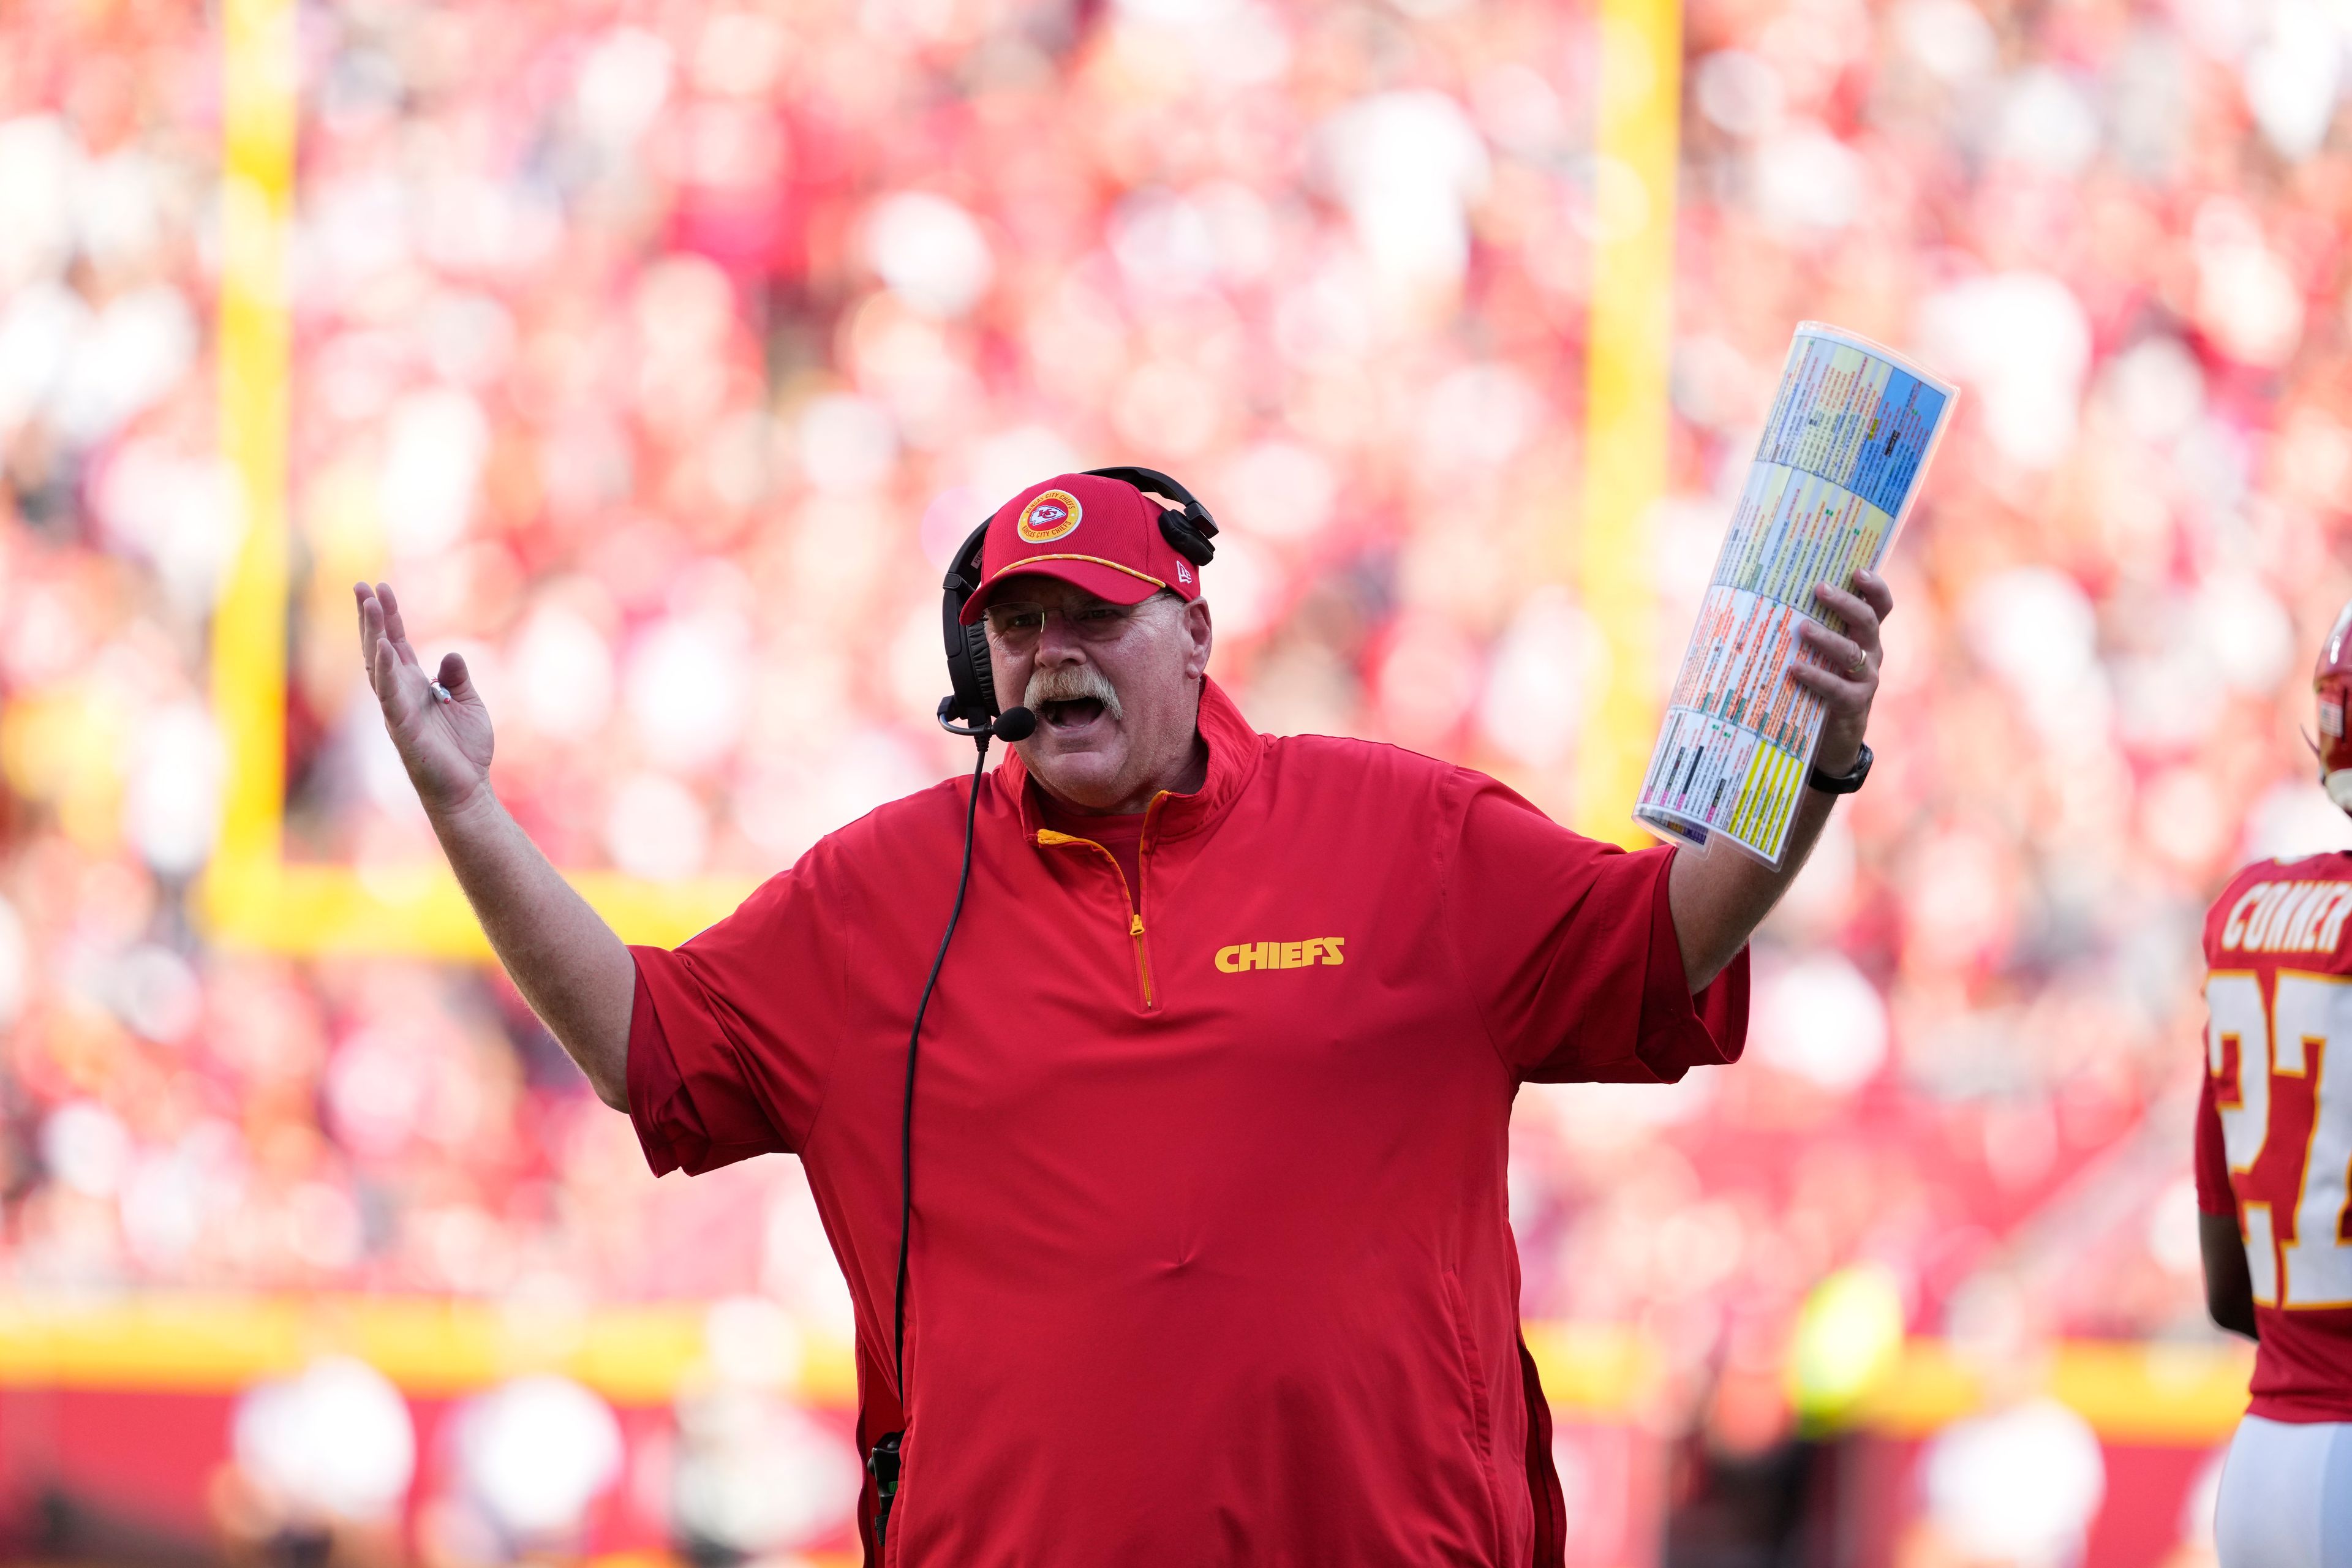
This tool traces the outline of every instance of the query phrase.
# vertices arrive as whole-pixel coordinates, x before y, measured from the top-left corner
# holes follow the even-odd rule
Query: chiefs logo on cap
[[[1051,542],[1066,537],[1078,526],[1082,519],[1082,507],[1077,499],[1066,490],[1051,489],[1035,496],[1023,509],[1016,520],[1016,532],[1022,541],[1034,544]]]

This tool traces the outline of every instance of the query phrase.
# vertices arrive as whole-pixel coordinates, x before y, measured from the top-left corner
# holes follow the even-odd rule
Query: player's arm
[[[601,1100],[616,1110],[627,1108],[626,1056],[635,984],[635,963],[617,936],[552,867],[499,801],[488,782],[493,737],[487,710],[459,654],[445,655],[436,678],[450,700],[438,698],[408,640],[391,587],[356,585],[362,652],[386,726],[447,858],[500,963],[530,1005],[584,1072]]]
[[[2192,1167],[2197,1196],[2200,1253],[2209,1313],[2216,1325],[2251,1339],[2259,1339],[2249,1260],[2241,1231],[2238,1203],[2216,1097],[2217,1079],[2209,1072],[2200,1082],[2193,1122]]]
[[[1668,894],[1689,984],[1694,993],[1708,984],[1730,963],[1796,877],[1829,816],[1835,797],[1811,788],[1804,789],[1777,870],[1727,844],[1713,843],[1705,851],[1682,850],[1675,857]],[[1892,608],[1892,595],[1884,581],[1867,571],[1855,572],[1851,593],[1822,584],[1814,590],[1821,603],[1847,624],[1843,637],[1808,618],[1800,622],[1799,639],[1816,662],[1793,661],[1789,677],[1820,698],[1826,714],[1814,763],[1829,775],[1845,774],[1858,762],[1881,660],[1880,624]]]
[[[2198,1217],[2207,1304],[2210,1316],[2218,1326],[2254,1341],[2259,1339],[2251,1278],[2237,1216],[2200,1212]]]

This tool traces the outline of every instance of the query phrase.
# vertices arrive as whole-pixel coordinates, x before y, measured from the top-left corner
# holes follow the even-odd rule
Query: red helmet
[[[2318,740],[2315,748],[2321,763],[2322,780],[2331,800],[2345,811],[2352,812],[2352,736],[2347,736],[2347,700],[2352,694],[2352,603],[2347,603],[2338,615],[2327,635],[2314,671],[2314,688],[2317,697]]]

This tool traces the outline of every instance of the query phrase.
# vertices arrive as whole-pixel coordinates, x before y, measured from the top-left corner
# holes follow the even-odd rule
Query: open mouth
[[[1093,698],[1046,700],[1040,709],[1041,717],[1049,727],[1058,731],[1073,731],[1085,728],[1104,713],[1104,706],[1100,700]]]

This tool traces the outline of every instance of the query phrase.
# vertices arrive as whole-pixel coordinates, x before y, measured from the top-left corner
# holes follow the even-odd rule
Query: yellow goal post
[[[292,365],[289,267],[299,100],[294,0],[224,0],[223,25],[222,267],[216,332],[221,448],[241,493],[246,528],[211,623],[211,695],[226,762],[219,834],[194,904],[208,936],[222,946],[302,954],[363,952],[460,959],[487,957],[488,945],[451,873],[436,859],[394,868],[300,862],[284,856],[287,634],[291,563],[288,461]],[[1562,517],[1573,535],[1574,585],[1610,653],[1577,749],[1577,827],[1629,845],[1649,841],[1630,816],[1656,723],[1647,521],[1664,488],[1681,45],[1678,8],[1669,0],[1601,0],[1594,240],[1582,496]],[[664,883],[593,868],[566,875],[626,941],[673,946],[731,910],[751,889],[741,878],[707,877]]]

